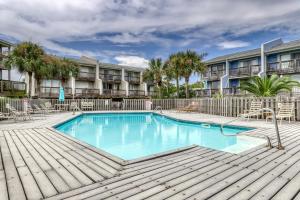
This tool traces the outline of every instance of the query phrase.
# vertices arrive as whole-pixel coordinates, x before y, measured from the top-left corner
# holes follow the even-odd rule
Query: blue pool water
[[[126,160],[138,158],[170,150],[195,144],[202,146],[224,151],[236,153],[246,150],[264,142],[259,139],[245,136],[235,137],[226,137],[221,134],[219,126],[215,125],[208,126],[204,124],[178,121],[156,114],[150,113],[114,113],[112,114],[84,114],[77,117],[56,127],[57,130],[71,136]],[[244,131],[249,130],[248,128],[236,127],[225,127],[224,134],[237,134]]]

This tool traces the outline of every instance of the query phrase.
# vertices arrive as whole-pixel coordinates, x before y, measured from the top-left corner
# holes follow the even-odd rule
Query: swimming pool
[[[121,158],[127,160],[134,159],[175,149],[189,146],[194,144],[219,150],[234,153],[239,153],[259,145],[267,142],[262,139],[245,136],[233,137],[229,137],[223,136],[220,132],[220,127],[217,125],[209,125],[201,123],[185,122],[172,119],[158,114],[152,113],[104,113],[102,114],[83,114],[73,119],[55,127],[58,131],[71,136]],[[237,134],[244,131],[251,130],[248,128],[228,126],[224,128],[224,134]]]

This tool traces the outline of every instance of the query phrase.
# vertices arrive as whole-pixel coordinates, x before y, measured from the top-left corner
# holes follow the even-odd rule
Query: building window
[[[59,80],[43,80],[41,84],[42,87],[60,87],[61,83],[61,81]]]
[[[284,68],[289,68],[290,66],[290,62],[289,62],[291,59],[291,55],[289,54],[284,54],[280,56],[280,59],[282,63],[281,64],[281,68],[286,69]]]

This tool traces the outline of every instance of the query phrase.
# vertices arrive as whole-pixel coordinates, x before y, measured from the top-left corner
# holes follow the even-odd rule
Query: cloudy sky
[[[71,57],[83,55],[92,56],[104,62],[118,63],[130,65],[145,66],[149,58],[160,57],[164,59],[171,53],[181,50],[192,49],[198,52],[204,52],[208,53],[207,59],[224,54],[258,47],[261,42],[281,37],[286,41],[300,39],[300,0],[183,0],[53,0],[49,1],[35,0],[0,0],[0,38],[14,42],[29,40],[39,43],[53,54]]]

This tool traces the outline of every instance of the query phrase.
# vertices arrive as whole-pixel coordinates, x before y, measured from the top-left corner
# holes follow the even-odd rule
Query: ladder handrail
[[[277,139],[278,146],[276,147],[281,150],[285,149],[284,148],[282,145],[277,122],[276,115],[273,109],[267,108],[263,108],[257,111],[259,113],[263,111],[268,111],[272,113],[272,116],[275,128]],[[235,121],[239,120],[240,119],[239,117],[237,118],[221,124],[220,126],[221,134],[225,136],[235,136],[244,135],[242,134],[224,134],[223,127],[224,129],[224,126]],[[272,145],[269,136],[263,134],[259,134],[262,135],[267,138],[268,143],[268,147],[272,148]]]
[[[74,101],[70,103],[70,109],[72,110],[73,114],[74,115],[75,115],[75,111],[77,110],[82,113],[84,112],[79,108],[80,107],[76,104],[78,103]]]

